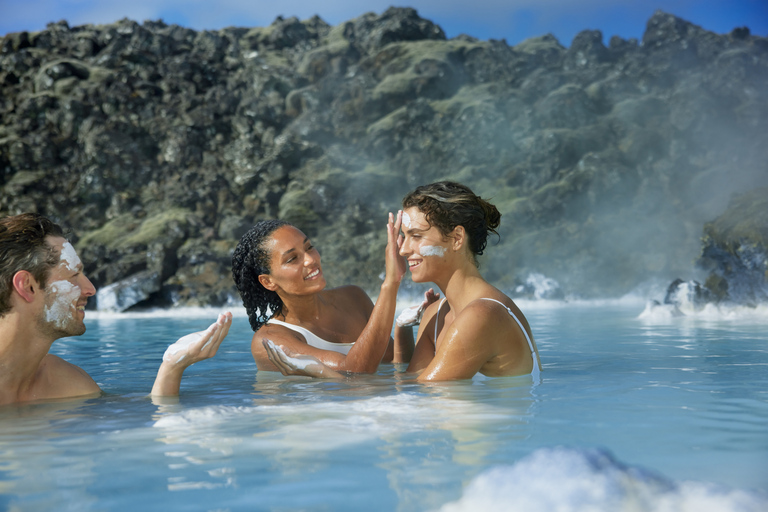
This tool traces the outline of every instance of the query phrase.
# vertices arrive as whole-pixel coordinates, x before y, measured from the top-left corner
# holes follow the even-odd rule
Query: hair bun
[[[477,197],[478,201],[483,210],[485,214],[485,222],[487,230],[497,234],[496,229],[500,224],[501,214],[497,208],[494,205],[478,196]]]
[[[467,186],[456,182],[448,181],[443,181],[420,186],[405,196],[403,203],[404,208],[417,207],[425,216],[430,225],[436,226],[443,235],[450,233],[456,226],[462,225],[468,233],[470,251],[475,255],[482,255],[487,243],[488,232],[493,233],[498,236],[496,229],[500,224],[501,214],[494,205],[478,196]]]

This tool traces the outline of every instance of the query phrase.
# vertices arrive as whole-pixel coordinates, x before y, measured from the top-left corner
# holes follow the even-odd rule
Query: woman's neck
[[[450,306],[451,310],[457,313],[461,311],[465,306],[482,295],[485,287],[489,285],[482,277],[477,268],[473,263],[458,268],[442,283],[436,283],[443,293]]]
[[[321,297],[321,293],[317,293],[307,296],[299,296],[281,297],[283,304],[281,314],[288,323],[312,323],[320,318],[325,302]]]

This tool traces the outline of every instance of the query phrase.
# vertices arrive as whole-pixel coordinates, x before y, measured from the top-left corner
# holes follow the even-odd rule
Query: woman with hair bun
[[[496,233],[501,216],[496,207],[473,193],[468,187],[454,182],[444,181],[418,187],[403,199],[402,228],[404,235],[399,254],[406,259],[414,282],[433,282],[441,289],[445,298],[428,306],[424,312],[419,328],[415,351],[406,372],[419,373],[418,380],[429,381],[468,379],[479,373],[490,377],[532,374],[536,380],[541,370],[537,349],[528,323],[521,311],[509,297],[483,279],[478,268],[477,256],[483,254],[489,233]],[[305,359],[293,357],[274,348],[269,349],[270,356],[284,372],[331,378],[342,375],[324,370],[320,375],[320,365],[307,364]]]

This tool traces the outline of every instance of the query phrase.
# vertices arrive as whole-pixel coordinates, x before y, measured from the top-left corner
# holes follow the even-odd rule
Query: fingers
[[[440,294],[439,292],[435,292],[433,288],[431,288],[425,292],[423,304],[427,306],[438,300],[439,300]]]
[[[281,349],[270,340],[266,338],[262,338],[262,343],[268,355],[269,359],[278,370],[284,375],[289,375],[289,369],[284,363],[280,357]]]
[[[387,225],[388,229],[388,242],[394,242],[398,243],[398,248],[401,243],[399,240],[401,236],[400,234],[402,222],[402,210],[398,210],[396,215],[389,211],[388,217],[388,221]]]
[[[387,240],[388,246],[391,246],[395,238],[394,223],[394,217],[391,211],[388,215],[387,230]]]
[[[232,324],[232,316],[231,312],[225,312],[227,313],[220,314],[216,323],[217,327],[211,342],[210,349],[211,352],[209,357],[213,357],[216,353],[221,344],[226,337]]]
[[[215,323],[211,324],[207,330],[203,332],[203,336],[199,342],[194,345],[189,352],[195,355],[200,359],[206,359],[215,356],[221,344],[227,335],[232,323],[232,316],[231,312],[220,314]]]

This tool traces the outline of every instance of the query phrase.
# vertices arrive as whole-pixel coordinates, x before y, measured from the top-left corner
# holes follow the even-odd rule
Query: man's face
[[[86,329],[83,321],[85,314],[84,308],[89,297],[95,294],[95,289],[92,284],[83,273],[83,265],[71,244],[62,237],[49,237],[48,242],[59,254],[59,263],[51,270],[45,290],[45,302],[43,311],[40,321],[44,329],[57,337],[82,335]]]

